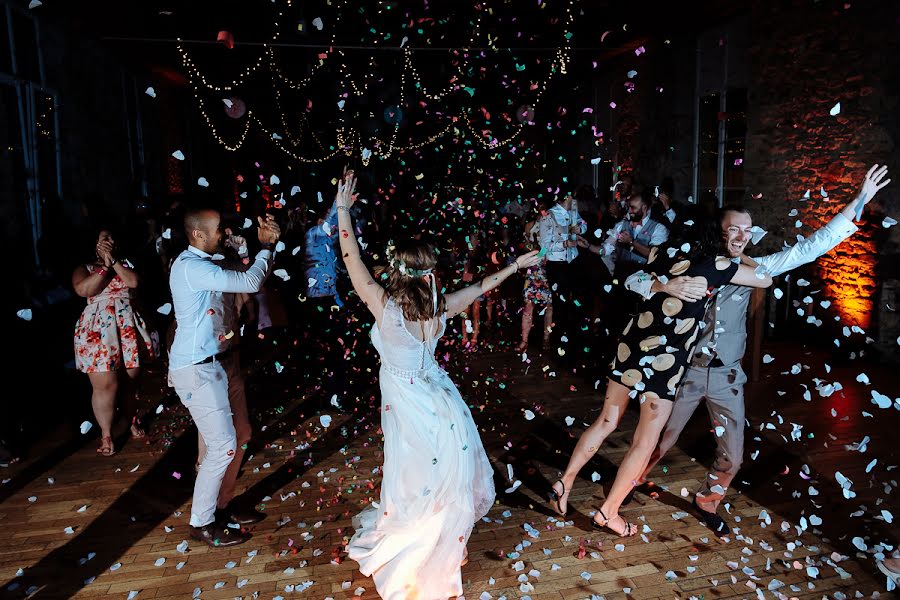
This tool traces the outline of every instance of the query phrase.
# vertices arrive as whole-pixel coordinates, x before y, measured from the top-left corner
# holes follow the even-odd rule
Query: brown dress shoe
[[[230,528],[217,521],[216,521],[201,527],[190,527],[190,534],[193,539],[204,542],[211,547],[226,547],[241,544],[249,540],[251,536],[239,530]]]
[[[246,509],[239,509],[230,505],[225,508],[217,508],[215,514],[216,520],[222,523],[235,523],[241,525],[247,525],[257,523],[265,519],[266,514],[252,508]]]

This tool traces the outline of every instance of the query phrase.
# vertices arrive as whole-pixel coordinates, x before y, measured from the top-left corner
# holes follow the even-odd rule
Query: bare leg
[[[473,345],[477,343],[480,327],[481,304],[481,300],[476,300],[472,305],[472,321],[473,331],[471,341]]]
[[[140,367],[126,369],[127,378],[123,387],[122,417],[129,423],[132,436],[137,439],[145,438],[145,432],[141,425],[140,419],[137,414],[139,404],[140,392]]]
[[[486,311],[487,317],[486,324],[490,325],[493,321],[493,317],[495,304],[495,299],[491,296],[489,296],[486,301]]]
[[[112,441],[112,427],[115,411],[115,401],[118,384],[118,374],[115,370],[110,372],[88,373],[93,388],[92,397],[92,406],[95,418],[101,430],[101,445],[98,450],[101,454],[109,455],[115,452]]]
[[[630,389],[619,383],[609,380],[603,407],[600,414],[587,430],[581,435],[571,456],[565,471],[558,482],[554,483],[554,488],[560,497],[559,503],[564,513],[567,506],[567,497],[573,486],[578,473],[600,448],[605,440],[615,430],[623,416],[629,400],[628,394]],[[564,490],[559,488],[561,482],[564,486]]]
[[[544,311],[543,334],[543,342],[544,346],[549,346],[551,330],[553,325],[553,310],[552,303],[547,305]]]
[[[641,405],[639,422],[630,447],[620,466],[615,480],[601,510],[607,521],[604,525],[620,534],[626,534],[624,521],[618,517],[618,511],[623,500],[634,486],[636,480],[640,477],[648,463],[652,454],[658,443],[660,435],[672,411],[673,401],[659,399],[645,400]]]
[[[522,317],[521,332],[522,337],[520,343],[516,349],[518,352],[522,352],[527,349],[529,336],[533,323],[533,317],[534,305],[532,302],[526,301]]]

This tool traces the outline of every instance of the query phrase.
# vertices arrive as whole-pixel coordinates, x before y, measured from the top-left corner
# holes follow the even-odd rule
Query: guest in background
[[[95,259],[92,263],[79,265],[72,274],[72,284],[76,294],[89,300],[75,328],[74,344],[77,370],[88,374],[92,387],[92,405],[95,417],[101,430],[101,443],[96,452],[108,457],[115,453],[112,431],[121,371],[126,371],[126,409],[122,412],[131,419],[131,435],[138,439],[146,436],[134,411],[138,393],[137,382],[142,365],[154,359],[156,351],[149,329],[135,306],[133,290],[138,287],[139,277],[130,264],[117,250],[116,242],[109,229],[102,229],[98,235],[95,247]]]

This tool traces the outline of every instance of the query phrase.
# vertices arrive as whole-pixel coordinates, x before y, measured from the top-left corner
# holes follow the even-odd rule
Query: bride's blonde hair
[[[386,271],[387,279],[385,290],[388,297],[393,298],[402,311],[406,321],[424,321],[441,314],[446,310],[446,300],[435,282],[433,293],[432,278],[436,276],[437,254],[433,245],[427,242],[412,239],[388,246],[388,253],[389,264]],[[437,295],[436,303],[432,293]]]

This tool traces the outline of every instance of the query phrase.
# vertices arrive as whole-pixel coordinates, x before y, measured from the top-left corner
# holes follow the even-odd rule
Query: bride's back
[[[444,332],[446,319],[444,315],[427,323],[417,322],[408,322],[404,319],[402,311],[393,298],[387,298],[380,326],[373,327],[372,336],[373,342],[383,361],[393,367],[403,370],[419,370],[431,366],[434,362],[434,355],[436,344]]]

